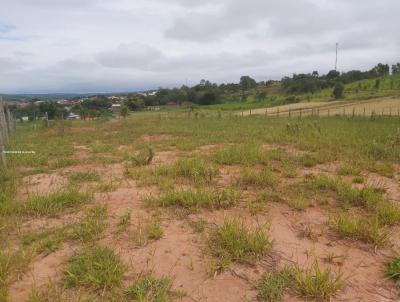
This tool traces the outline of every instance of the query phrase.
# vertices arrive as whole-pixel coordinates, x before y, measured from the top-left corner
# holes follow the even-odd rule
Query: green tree
[[[398,64],[392,65],[392,74],[395,74],[400,73],[400,63],[396,63]]]
[[[330,70],[327,75],[326,74],[327,79],[332,80],[334,80],[340,77],[340,73],[338,71],[334,70]]]
[[[249,76],[242,76],[240,79],[240,86],[242,90],[248,90],[257,86],[257,84],[255,80]]]
[[[335,99],[339,99],[343,98],[344,92],[344,88],[345,88],[343,84],[341,82],[337,82],[334,87],[333,91],[333,95]]]

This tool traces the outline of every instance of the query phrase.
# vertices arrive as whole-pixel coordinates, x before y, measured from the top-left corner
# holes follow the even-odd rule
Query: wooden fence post
[[[265,117],[268,117],[268,108],[266,108],[265,113]]]
[[[0,100],[0,167],[5,169],[7,167],[6,162],[5,155],[4,150],[5,152],[5,145],[7,141],[7,133],[8,129],[5,120],[4,104],[2,100]]]
[[[11,134],[12,130],[13,132],[12,125],[12,118],[8,105],[6,104],[4,108],[6,120],[8,133]]]
[[[8,129],[5,112],[5,106],[3,101],[1,99],[0,102],[0,132],[3,138],[2,141],[4,145],[8,143]]]

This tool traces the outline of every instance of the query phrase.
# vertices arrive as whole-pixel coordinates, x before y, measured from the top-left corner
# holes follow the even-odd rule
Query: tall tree
[[[242,76],[240,79],[240,85],[242,90],[248,90],[257,86],[257,84],[255,80],[249,76]]]

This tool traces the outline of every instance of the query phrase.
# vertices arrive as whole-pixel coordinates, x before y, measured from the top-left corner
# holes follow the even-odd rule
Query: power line
[[[336,43],[336,52],[335,67],[335,71],[337,71],[338,56],[338,49],[339,43]]]

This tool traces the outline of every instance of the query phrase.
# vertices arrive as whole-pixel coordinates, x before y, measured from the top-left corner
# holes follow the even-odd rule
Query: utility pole
[[[335,66],[335,71],[337,71],[338,56],[338,49],[339,43],[336,43],[336,51]]]

